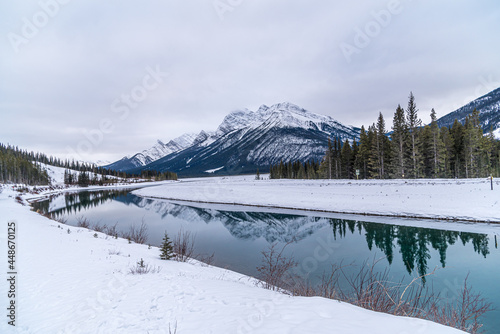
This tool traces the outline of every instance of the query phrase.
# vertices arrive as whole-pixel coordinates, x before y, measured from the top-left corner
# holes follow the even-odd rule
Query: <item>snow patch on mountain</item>
[[[211,173],[212,174],[219,170],[223,169],[225,167],[223,166],[221,167],[220,167],[213,169],[208,170],[204,171],[207,173]]]

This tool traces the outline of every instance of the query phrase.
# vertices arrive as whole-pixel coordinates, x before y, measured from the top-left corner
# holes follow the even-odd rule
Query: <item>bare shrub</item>
[[[174,260],[181,262],[187,262],[191,258],[195,258],[194,252],[194,248],[195,236],[189,231],[184,231],[182,228],[178,233],[173,240],[173,251],[175,254]]]
[[[141,260],[137,262],[135,267],[130,268],[129,273],[134,275],[137,274],[141,275],[143,274],[154,273],[158,273],[161,271],[161,267],[151,266],[143,261],[142,257]]]
[[[457,291],[459,297],[457,301],[454,305],[446,304],[444,306],[434,305],[429,311],[426,318],[433,321],[471,333],[481,333],[482,325],[479,318],[487,312],[493,310],[492,304],[482,297],[480,293],[476,293],[472,291],[472,287],[468,283],[468,274],[465,279],[463,287]]]
[[[54,218],[54,220],[62,224],[67,224],[68,219],[64,217],[60,217],[58,218]]]
[[[118,232],[116,228],[117,224],[116,222],[115,224],[109,227],[106,226],[104,233],[110,236],[117,238],[118,236]]]
[[[101,232],[102,233],[107,230],[107,226],[106,224],[102,225],[101,225],[98,223],[94,223],[91,228],[93,230],[97,232]]]
[[[87,228],[87,229],[90,228],[90,221],[86,218],[82,216],[77,218],[77,225],[78,227]]]
[[[196,259],[204,264],[204,265],[209,266],[213,264],[214,262],[215,257],[215,253],[210,254],[212,255],[204,255],[206,254],[200,255],[196,255]]]
[[[147,242],[148,236],[148,228],[143,218],[141,225],[137,228],[135,224],[131,226],[130,225],[129,231],[122,234],[122,237],[129,240],[139,244],[143,244]]]
[[[334,265],[331,266],[332,269],[330,274],[323,273],[320,284],[315,288],[316,292],[316,295],[331,299],[338,299],[339,281],[339,276],[340,278],[339,272],[342,267],[342,263],[340,266]]]
[[[345,279],[350,289],[348,290],[337,287],[336,292],[339,299],[364,308],[376,311],[402,316],[422,318],[425,313],[425,309],[432,305],[432,303],[438,299],[436,295],[423,285],[419,284],[425,276],[434,274],[434,271],[428,274],[414,278],[409,284],[403,284],[403,279],[398,282],[393,282],[389,280],[389,270],[387,269],[382,272],[375,272],[374,270],[380,259],[369,265],[366,261],[361,267],[358,273],[348,276],[341,267],[340,272]]]
[[[479,333],[482,326],[479,318],[492,309],[492,304],[484,299],[480,293],[473,292],[466,276],[463,288],[457,291],[458,300],[454,303],[444,303],[440,295],[422,284],[426,277],[435,274],[435,270],[425,275],[414,277],[408,284],[404,284],[402,279],[398,282],[390,282],[388,269],[381,272],[375,272],[375,267],[380,260],[374,260],[370,265],[365,261],[357,273],[350,274],[346,273],[343,266],[332,265],[332,272],[328,274],[323,274],[321,281],[317,286],[313,287],[303,280],[292,276],[287,279],[280,278],[280,274],[290,268],[291,259],[280,257],[282,252],[278,253],[272,245],[269,251],[264,252],[263,266],[257,268],[266,283],[265,287],[302,296],[317,296],[344,301],[370,310],[397,315],[424,319],[452,327],[471,333]],[[340,284],[341,278],[347,286]],[[294,282],[291,287],[289,282]]]
[[[284,255],[283,253],[285,249],[291,242],[289,242],[283,246],[281,250],[278,250],[276,243],[271,244],[266,251],[262,251],[263,258],[262,259],[262,265],[256,268],[259,273],[259,278],[262,282],[264,288],[276,291],[283,291],[290,290],[291,284],[294,280],[290,272],[291,269],[297,266],[297,263],[291,258]]]
[[[108,252],[109,255],[121,255],[121,251],[114,249],[113,250],[109,249]]]

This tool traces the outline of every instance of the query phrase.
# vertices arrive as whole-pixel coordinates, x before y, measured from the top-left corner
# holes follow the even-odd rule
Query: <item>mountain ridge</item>
[[[437,122],[439,127],[445,126],[451,128],[456,118],[461,124],[465,124],[465,118],[472,113],[475,108],[479,113],[479,120],[484,133],[488,133],[492,129],[500,140],[500,88],[498,88],[470,102],[464,106],[453,111],[438,119]]]
[[[314,113],[289,102],[283,102],[270,106],[262,105],[255,111],[244,109],[235,110],[226,115],[216,131],[212,132],[203,130],[194,138],[190,145],[181,149],[172,151],[162,157],[147,159],[145,151],[135,155],[131,158],[125,158],[107,167],[137,173],[143,170],[174,171],[181,175],[207,175],[207,171],[216,170],[216,174],[238,174],[244,172],[253,172],[260,166],[264,167],[280,161],[297,160],[321,159],[325,151],[329,137],[352,141],[359,139],[359,128],[344,125],[331,117]]]

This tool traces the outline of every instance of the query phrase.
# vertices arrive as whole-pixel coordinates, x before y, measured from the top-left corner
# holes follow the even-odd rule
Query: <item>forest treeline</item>
[[[463,125],[457,119],[451,127],[438,127],[436,114],[433,108],[430,113],[431,124],[422,126],[414,96],[411,92],[406,110],[399,105],[393,115],[391,132],[387,132],[385,118],[380,112],[376,122],[366,128],[362,125],[359,142],[335,139],[329,141],[325,155],[321,162],[312,161],[304,162],[281,162],[270,167],[270,178],[298,178],[354,179],[358,177],[363,179],[416,178],[471,178],[493,176],[500,177],[500,141],[495,139],[492,131],[484,135],[479,119],[479,113],[476,109],[465,120]]]
[[[77,184],[81,186],[94,185],[100,185],[117,182],[117,178],[127,179],[136,178],[140,178],[150,180],[177,180],[177,174],[172,172],[143,171],[141,174],[131,174],[119,171],[108,169],[91,164],[75,161],[63,160],[41,153],[29,152],[10,145],[5,145],[0,143],[0,183],[15,183],[33,185],[46,185],[50,183],[50,179],[47,173],[40,165],[40,163],[57,167],[65,168],[64,184]]]
[[[18,183],[36,185],[47,185],[49,182],[49,177],[46,171],[44,171],[38,164],[31,162],[35,160],[30,160],[30,155],[26,152],[13,147],[7,146],[0,144],[0,183]]]

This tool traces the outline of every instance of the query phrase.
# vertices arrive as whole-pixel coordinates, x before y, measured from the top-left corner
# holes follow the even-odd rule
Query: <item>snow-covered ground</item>
[[[42,169],[46,170],[48,174],[50,179],[50,183],[53,185],[64,185],[64,175],[66,168],[58,167],[49,165],[42,163],[38,163],[42,168]],[[105,176],[109,179],[113,179],[119,182],[129,182],[125,179],[113,176]],[[102,175],[100,174],[89,173],[91,180],[95,175],[98,180],[102,179]],[[71,170],[72,174],[78,175],[79,171]],[[141,179],[136,180],[142,182],[147,180]]]
[[[500,179],[494,179],[494,190],[491,190],[490,179],[430,179],[408,180],[270,180],[265,175],[264,180],[255,180],[255,176],[239,176],[237,177],[226,177],[187,179],[167,185],[136,190],[134,194],[145,197],[210,203],[250,205],[255,206],[357,214],[471,221],[500,222]]]
[[[254,280],[236,273],[195,263],[191,264],[160,260],[158,248],[128,243],[122,239],[114,239],[85,229],[63,225],[41,216],[15,202],[16,192],[7,187],[0,194],[1,245],[7,245],[7,222],[15,222],[16,230],[16,327],[8,326],[7,309],[10,300],[7,296],[10,285],[6,284],[7,262],[7,247],[2,247],[4,253],[0,305],[5,312],[0,325],[0,333],[169,333],[169,327],[179,333],[389,333],[459,333],[459,331],[423,320],[400,317],[369,311],[344,303],[322,298],[291,297],[257,287]],[[136,275],[129,272],[140,259],[160,272]]]

